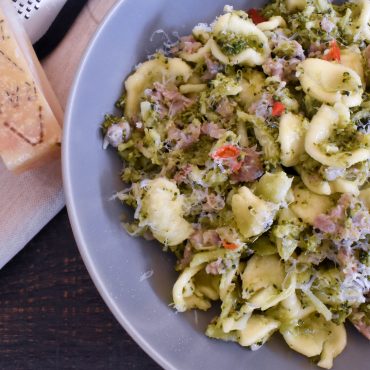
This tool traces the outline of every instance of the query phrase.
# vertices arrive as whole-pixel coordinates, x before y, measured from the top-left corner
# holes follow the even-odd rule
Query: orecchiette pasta
[[[232,12],[223,15],[219,17],[213,27],[211,43],[211,49],[213,56],[225,64],[229,65],[242,64],[250,66],[261,65],[269,55],[270,51],[267,38],[261,30],[253,24],[250,20],[241,18],[238,14]]]
[[[246,303],[240,309],[237,313],[231,316],[227,317],[222,320],[222,326],[223,330],[225,333],[229,333],[233,331],[237,331],[244,330],[246,327],[255,307],[252,304]],[[232,316],[234,316],[238,316],[236,318]]]
[[[312,314],[315,310],[313,306],[306,303],[303,307],[302,303],[295,292],[288,297],[282,301],[280,307],[276,311],[276,316],[279,317],[284,316],[282,317],[287,318],[290,323],[294,326],[299,323],[298,321]]]
[[[315,318],[311,316],[302,320],[303,321],[300,327],[292,330],[289,329],[282,332],[283,337],[289,346],[296,351],[303,354],[308,357],[312,357],[321,355],[319,363],[321,367],[330,368],[332,365],[333,358],[342,351],[346,343],[346,333],[343,325],[336,325],[330,321],[326,321],[322,318]]]
[[[285,0],[285,1],[287,8],[288,11],[291,12],[302,10],[305,8],[307,3],[306,0]]]
[[[186,52],[184,51],[179,54],[183,60],[190,62],[198,62],[205,58],[210,52],[211,48],[211,42],[212,41],[208,40],[205,45],[200,48],[199,50],[194,53]]]
[[[348,110],[345,118],[338,113],[341,107],[333,108],[324,104],[312,119],[308,127],[305,139],[305,151],[313,158],[324,165],[338,167],[347,168],[359,162],[365,161],[370,158],[370,150],[366,148],[355,148],[362,143],[350,142],[354,149],[339,147],[344,140],[351,140],[351,133],[354,140],[361,141],[354,127],[344,134],[348,136],[343,138],[338,142],[335,141],[336,133],[341,134],[346,127],[350,127],[350,123],[348,119],[349,115]]]
[[[280,120],[279,127],[279,140],[281,151],[281,161],[283,165],[288,167],[297,165],[300,161],[300,157],[304,152],[304,140],[307,123],[305,119],[301,116],[290,112],[283,115]]]
[[[248,70],[243,73],[243,77],[241,83],[242,90],[239,94],[239,98],[241,103],[246,110],[255,102],[259,100],[262,91],[265,78],[264,74],[258,71],[252,70]]]
[[[323,179],[319,176],[314,176],[311,174],[306,172],[303,168],[298,167],[296,168],[299,173],[301,177],[302,181],[309,190],[317,194],[326,195],[330,195],[336,193],[350,193],[355,195],[359,195],[359,186],[358,181],[354,180],[349,180],[342,178],[338,178],[332,181],[327,181]]]
[[[251,192],[251,190],[246,187],[241,187],[238,192],[232,198],[232,209],[238,229],[244,238],[249,238],[260,234],[270,227],[273,221],[278,207],[276,204],[262,200]]]
[[[271,318],[261,315],[256,314],[251,316],[247,323],[246,328],[240,332],[240,336],[239,343],[243,346],[251,346],[255,345],[257,347],[251,349],[256,349],[264,343],[271,336],[273,332],[277,330],[279,326],[279,322]]]
[[[279,27],[284,28],[287,26],[285,20],[280,16],[273,16],[267,21],[259,23],[257,26],[261,31],[271,31]]]
[[[215,275],[207,274],[204,269],[194,276],[195,294],[204,297],[213,301],[220,299],[219,293],[220,277],[219,275]]]
[[[184,84],[179,87],[179,91],[183,94],[195,93],[199,93],[203,91],[207,88],[207,85],[205,84]]]
[[[186,82],[191,76],[191,69],[184,61],[179,58],[172,58],[168,59],[164,58],[158,58],[147,61],[139,65],[135,72],[125,81],[126,94],[125,115],[130,119],[135,119],[138,113],[140,102],[143,97],[145,89],[151,88],[155,81],[170,81],[174,83]]]
[[[275,254],[268,256],[261,256],[255,255],[249,260],[245,269],[242,275],[242,283],[243,295],[246,299],[250,299],[253,295],[262,289],[265,289],[274,285],[276,286],[276,289],[281,289],[284,279],[284,270],[283,265],[277,255]]]
[[[335,180],[330,182],[330,186],[332,194],[333,193],[347,193],[355,195],[359,195],[359,189],[357,181],[352,181],[345,179],[339,178]]]
[[[307,188],[314,193],[322,195],[328,195],[332,194],[332,190],[329,182],[323,179],[319,176],[317,174],[313,175],[309,173],[303,168],[297,165],[296,169],[299,173],[302,181]]]
[[[361,54],[361,53],[358,47],[350,47],[352,48],[341,49],[341,64],[351,69],[356,72],[361,79],[361,80],[364,85],[365,80],[363,64],[363,60]]]
[[[191,280],[196,274],[204,268],[204,265],[199,265],[194,267],[190,267],[184,270],[174,285],[172,294],[175,307],[177,311],[182,312],[192,308],[197,308],[207,310],[210,306],[209,300],[203,299],[194,295],[194,286]]]
[[[273,173],[266,173],[261,177],[256,186],[255,193],[258,196],[267,201],[272,202],[277,204],[281,204],[285,202],[289,190],[293,181],[293,177],[289,178],[284,171]]]
[[[292,294],[293,294],[296,287],[296,282],[295,275],[285,276],[283,267],[277,255],[270,255],[265,257],[259,256],[254,256],[248,263],[242,275],[243,289],[242,295],[254,308],[258,308],[264,311],[278,304]],[[266,259],[262,264],[261,259]]]
[[[324,195],[320,195],[313,193],[306,188],[302,184],[297,186],[293,187],[294,198],[294,202],[290,206],[293,212],[305,222],[309,224],[313,225],[316,217],[321,214],[325,213],[333,206],[333,202],[331,198]]]
[[[333,359],[337,356],[342,352],[346,345],[347,339],[346,332],[343,324],[338,325],[332,324],[330,329],[330,333],[328,337],[324,343],[320,358],[318,365],[323,368],[330,369],[333,365]]]
[[[370,43],[370,4],[368,0],[356,0],[355,3],[357,7],[357,11],[354,14],[354,41],[365,40]]]
[[[308,58],[298,66],[297,74],[302,87],[305,93],[321,102],[329,104],[341,103],[349,107],[360,105],[362,100],[363,87],[361,79],[359,75],[354,70],[343,65],[316,58]]]
[[[366,187],[365,189],[361,190],[359,194],[359,198],[363,201],[367,208],[370,209],[370,187]]]
[[[141,209],[139,214],[140,226],[149,226],[156,239],[168,245],[177,245],[189,237],[193,230],[190,224],[183,218],[184,210],[184,201],[176,185],[172,182],[165,178],[158,178],[149,182],[146,187],[146,191],[142,201]]]

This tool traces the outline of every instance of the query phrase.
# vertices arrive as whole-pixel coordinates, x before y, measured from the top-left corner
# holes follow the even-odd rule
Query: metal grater
[[[29,36],[32,43],[34,43],[40,39],[47,31],[66,2],[66,0],[6,0],[8,1],[12,1],[15,8]]]

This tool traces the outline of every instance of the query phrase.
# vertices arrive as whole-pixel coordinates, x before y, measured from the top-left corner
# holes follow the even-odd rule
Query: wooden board
[[[116,0],[89,0],[76,21],[71,28],[63,40],[54,52],[44,60],[42,64],[49,79],[63,107],[65,107],[73,80],[82,56],[92,36],[110,8],[116,3]]]

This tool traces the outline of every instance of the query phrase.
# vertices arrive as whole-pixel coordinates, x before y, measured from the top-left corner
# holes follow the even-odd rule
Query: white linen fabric
[[[7,170],[4,165],[0,162],[0,269],[13,257],[63,208],[65,203],[62,185],[61,168],[60,160],[56,160],[39,168],[34,169],[21,174],[15,174]]]

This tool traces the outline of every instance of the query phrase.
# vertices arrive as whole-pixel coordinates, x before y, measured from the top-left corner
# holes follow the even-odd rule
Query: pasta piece
[[[225,318],[221,321],[221,325],[224,332],[228,333],[235,330],[244,330],[247,325],[250,318],[253,312],[255,307],[251,304],[247,302],[247,303],[243,304],[238,311],[234,312],[233,313],[232,315]]]
[[[207,310],[211,305],[207,299],[203,299],[194,295],[194,287],[191,280],[205,265],[199,265],[194,267],[189,267],[184,270],[179,277],[173,287],[172,293],[174,305],[175,309],[179,312],[183,312],[190,309],[194,308],[198,308],[202,310]],[[190,285],[189,289],[186,288]]]
[[[183,94],[195,93],[199,93],[203,91],[207,88],[207,85],[205,84],[184,84],[179,87],[179,91]]]
[[[312,175],[312,174],[308,172],[301,166],[297,166],[295,167],[301,178],[301,179],[304,184],[308,189],[314,193],[321,195],[328,195],[332,194],[332,190],[329,182],[324,180],[317,174]]]
[[[268,256],[261,257],[263,256],[254,255],[250,258],[242,275],[243,298],[247,299],[256,292],[274,284],[278,287],[281,287],[284,279],[284,269],[282,263],[276,254]]]
[[[305,222],[311,225],[313,225],[316,217],[320,214],[326,213],[333,205],[333,201],[328,196],[315,194],[303,186],[299,185],[293,188],[293,190],[295,201],[290,205],[290,209],[300,218]]]
[[[198,50],[194,53],[191,53],[182,51],[179,55],[181,58],[188,62],[198,63],[199,62],[205,59],[206,55],[210,53],[211,48],[211,44],[210,40],[208,40],[205,45],[204,45]]]
[[[279,294],[279,290],[272,285],[268,285],[268,286],[254,293],[253,294],[248,300],[256,309],[261,309],[262,311],[262,306],[267,302],[274,298]]]
[[[354,12],[353,16],[354,22],[353,27],[354,37],[354,41],[357,42],[363,40],[370,42],[370,2],[367,0],[356,0],[355,2],[357,6],[357,11]]]
[[[146,192],[143,198],[140,212],[138,217],[140,221],[139,226],[148,226],[156,239],[165,244],[171,246],[179,244],[189,237],[193,231],[192,226],[183,218],[184,210],[184,200],[175,184],[165,178],[158,178],[148,182]]]
[[[306,6],[307,5],[307,1],[305,0],[285,0],[286,6],[288,11],[291,12],[299,11],[303,10]]]
[[[262,92],[264,83],[266,79],[265,75],[261,72],[253,70],[248,70],[242,74],[243,78],[241,80],[241,84],[242,90],[239,94],[238,98],[240,102],[243,106],[246,111],[254,103],[259,99]]]
[[[280,120],[279,127],[279,135],[278,139],[280,144],[281,150],[281,161],[282,165],[288,167],[297,165],[300,161],[300,157],[304,152],[304,140],[307,123],[307,120],[303,117],[299,115],[288,112],[290,113],[283,114]]]
[[[266,236],[262,235],[256,241],[255,240],[251,246],[251,247],[254,251],[255,254],[261,256],[265,256],[272,255],[277,253],[276,245]]]
[[[279,321],[284,325],[288,324],[293,326],[298,325],[298,321],[308,316],[314,312],[315,308],[306,304],[303,306],[296,293],[293,293],[281,302],[277,310],[274,311],[274,317],[277,316]]]
[[[262,22],[257,25],[258,28],[262,31],[272,31],[278,28],[285,28],[288,26],[287,25],[284,19],[280,16],[272,16],[268,21]]]
[[[342,49],[341,50],[340,60],[341,64],[351,69],[357,73],[360,77],[363,84],[365,85],[365,78],[361,52],[358,47],[355,46],[350,48]]]
[[[336,132],[339,132],[350,125],[349,116],[349,112],[345,107],[342,115],[340,111],[343,107],[339,106],[333,108],[324,104],[312,119],[309,125],[305,139],[305,150],[310,156],[319,162],[324,165],[340,168],[347,168],[359,162],[365,161],[370,158],[370,150],[366,148],[356,148],[360,142],[361,138],[354,127],[352,130],[352,135],[359,143],[353,142],[349,142],[346,148],[341,149],[342,141],[348,140],[348,137],[340,137],[339,142],[331,142],[335,138]],[[348,145],[354,146],[349,150]],[[347,136],[351,133],[347,131]]]
[[[361,104],[363,91],[363,86],[360,76],[354,70],[343,65],[315,58],[309,58],[299,64],[297,68],[297,76],[305,93],[321,102],[333,105],[339,102],[349,107],[353,107]]]
[[[214,57],[223,63],[229,65],[241,64],[251,66],[262,65],[270,54],[270,50],[267,38],[261,30],[248,19],[244,19],[236,13],[232,12],[220,16],[216,21],[213,27],[213,36],[211,40],[211,50]]]
[[[226,273],[222,274],[222,275],[219,286],[219,290],[220,300],[225,301],[228,294],[233,290],[235,286],[232,282],[237,272],[237,268],[239,261],[237,261],[239,260],[235,261],[235,267],[228,270]]]
[[[318,365],[325,368],[332,368],[333,358],[342,352],[346,344],[346,334],[343,324],[337,325],[330,321],[326,321],[323,317],[310,316],[301,320],[301,324],[299,326],[290,328],[281,332],[289,347],[298,352],[308,357],[312,357],[321,355]]]
[[[223,297],[221,311],[219,318],[217,320],[217,324],[218,326],[222,326],[222,321],[231,315],[232,315],[233,311],[235,312],[235,308],[236,298],[237,298],[234,290],[235,286],[234,284],[230,287],[230,291]]]
[[[194,308],[198,308],[202,310],[207,310],[210,306],[209,298],[213,300],[218,298],[219,294],[215,287],[210,286],[208,289],[194,286],[194,281],[202,280],[202,275],[195,277],[207,264],[220,258],[225,257],[228,251],[224,249],[222,250],[218,250],[199,253],[194,256],[190,263],[189,267],[184,270],[178,278],[172,290],[174,304],[177,311],[182,312]]]
[[[201,270],[194,278],[195,294],[202,296],[214,301],[220,299],[219,293],[220,275],[216,275],[208,274],[205,270]]]
[[[181,83],[185,82],[190,78],[192,71],[190,67],[183,61],[179,58],[163,58],[158,57],[158,58],[147,61],[139,65],[135,72],[125,80],[125,84],[126,94],[125,115],[127,119],[133,120],[137,119],[137,115],[139,111],[140,102],[144,94],[145,89],[149,88],[157,81],[170,81],[173,83]]]
[[[330,186],[332,194],[333,193],[348,193],[352,194],[356,196],[359,194],[358,182],[356,181],[352,181],[341,178],[339,178],[335,180],[330,182]]]
[[[272,294],[265,299],[262,304],[259,305],[262,312],[270,308],[275,306],[285,299],[289,297],[290,295],[294,294],[296,287],[296,276],[295,274],[291,274],[286,276],[286,278],[283,283],[283,289],[277,294]],[[287,282],[286,284],[284,283]]]
[[[263,311],[274,306],[294,293],[296,286],[296,282],[295,273],[285,277],[283,265],[276,253],[275,255],[261,257],[256,255],[249,260],[245,269],[242,275],[242,294],[243,298],[248,300],[255,308],[259,308]]]
[[[344,349],[346,345],[347,339],[346,332],[343,324],[339,325],[332,324],[330,333],[327,339],[324,344],[323,349],[320,360],[317,365],[323,368],[328,369],[332,368],[333,364],[333,359],[339,355]]]
[[[193,258],[190,263],[190,267],[195,267],[218,259],[219,258],[224,258],[228,252],[228,250],[224,249],[218,249],[220,250],[215,250],[207,252],[197,253]]]
[[[370,210],[370,187],[367,187],[359,192],[359,197],[363,202],[368,209]]]
[[[267,230],[271,225],[274,219],[278,207],[276,204],[262,200],[251,192],[251,190],[246,187],[240,187],[237,194],[232,195],[232,211],[234,215],[237,226],[241,234],[246,238],[258,235]]]
[[[284,171],[280,171],[275,173],[265,173],[259,180],[256,186],[255,190],[255,194],[268,202],[272,202],[277,204],[281,204],[285,202],[289,190],[290,190],[293,179],[293,177],[289,178]]]
[[[215,324],[210,324],[208,326],[205,334],[209,337],[211,338],[218,339],[226,341],[230,341],[237,342],[238,340],[237,332],[233,332],[225,333],[222,328],[219,327]]]
[[[256,350],[267,341],[272,334],[279,328],[279,323],[278,321],[263,315],[255,314],[249,319],[245,329],[239,332],[239,341],[240,345],[245,346],[251,346],[251,350]]]
[[[313,175],[309,173],[299,165],[296,168],[301,177],[302,181],[310,191],[320,195],[330,195],[336,193],[350,193],[355,195],[359,195],[359,185],[358,180],[351,181],[343,178],[338,178],[332,181],[327,181],[323,179],[318,175]]]

